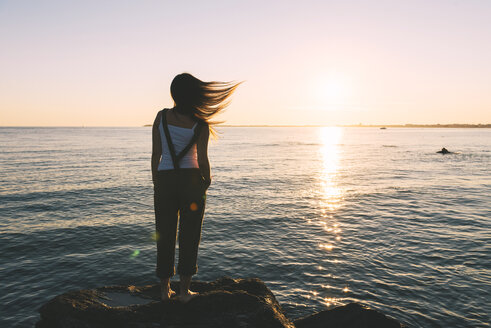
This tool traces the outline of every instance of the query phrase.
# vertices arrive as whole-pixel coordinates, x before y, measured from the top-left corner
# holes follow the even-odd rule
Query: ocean
[[[218,140],[211,141],[209,151],[213,182],[208,192],[196,280],[210,281],[222,276],[237,278],[258,277],[273,291],[288,316],[294,318],[354,301],[368,305],[412,327],[490,327],[491,301],[491,129],[373,128],[308,127],[220,127]],[[32,327],[39,317],[36,309],[55,296],[70,290],[122,284],[141,285],[155,283],[155,257],[153,195],[150,167],[151,128],[0,128],[0,327]],[[445,155],[436,153],[442,146],[456,153]]]

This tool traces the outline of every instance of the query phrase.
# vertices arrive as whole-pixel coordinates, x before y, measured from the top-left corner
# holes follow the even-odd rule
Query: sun
[[[342,98],[342,97],[345,92],[345,87],[339,81],[335,81],[331,80],[332,81],[327,81],[327,82],[320,86],[320,91],[319,89],[320,95],[321,97],[328,100]]]
[[[332,75],[318,80],[316,88],[316,94],[319,104],[324,108],[332,110],[337,109],[346,104],[349,100],[351,92],[351,89],[349,81],[345,76],[339,75]]]

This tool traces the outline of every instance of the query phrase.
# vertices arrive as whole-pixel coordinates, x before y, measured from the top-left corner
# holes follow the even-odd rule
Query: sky
[[[491,123],[491,0],[420,0],[266,1],[211,0],[207,1],[108,1],[0,0],[0,126],[139,126],[152,123],[158,110],[173,105],[169,90],[173,76],[186,71],[205,81],[245,81],[234,94],[232,104],[218,119],[232,125],[247,124],[288,125],[483,123]]]

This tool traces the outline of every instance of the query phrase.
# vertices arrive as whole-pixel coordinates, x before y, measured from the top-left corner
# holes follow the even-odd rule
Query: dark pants
[[[178,274],[183,275],[192,275],[197,273],[197,256],[205,205],[205,185],[199,169],[180,169],[179,171],[171,170],[159,171],[154,188],[154,203],[156,220],[157,258],[157,276],[162,279],[172,277],[175,273],[174,263],[175,259],[175,250],[178,221],[179,223],[179,251]]]

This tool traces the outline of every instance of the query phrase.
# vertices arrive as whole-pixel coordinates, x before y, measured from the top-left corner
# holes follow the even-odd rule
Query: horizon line
[[[445,128],[450,127],[464,127],[491,128],[491,123],[431,123],[427,124],[411,123],[404,124],[220,124],[216,127],[440,127]],[[44,126],[28,125],[12,125],[0,126],[0,128],[122,128],[145,127],[152,127],[152,124],[146,124],[142,125],[123,125],[119,126],[89,125],[48,125]]]

